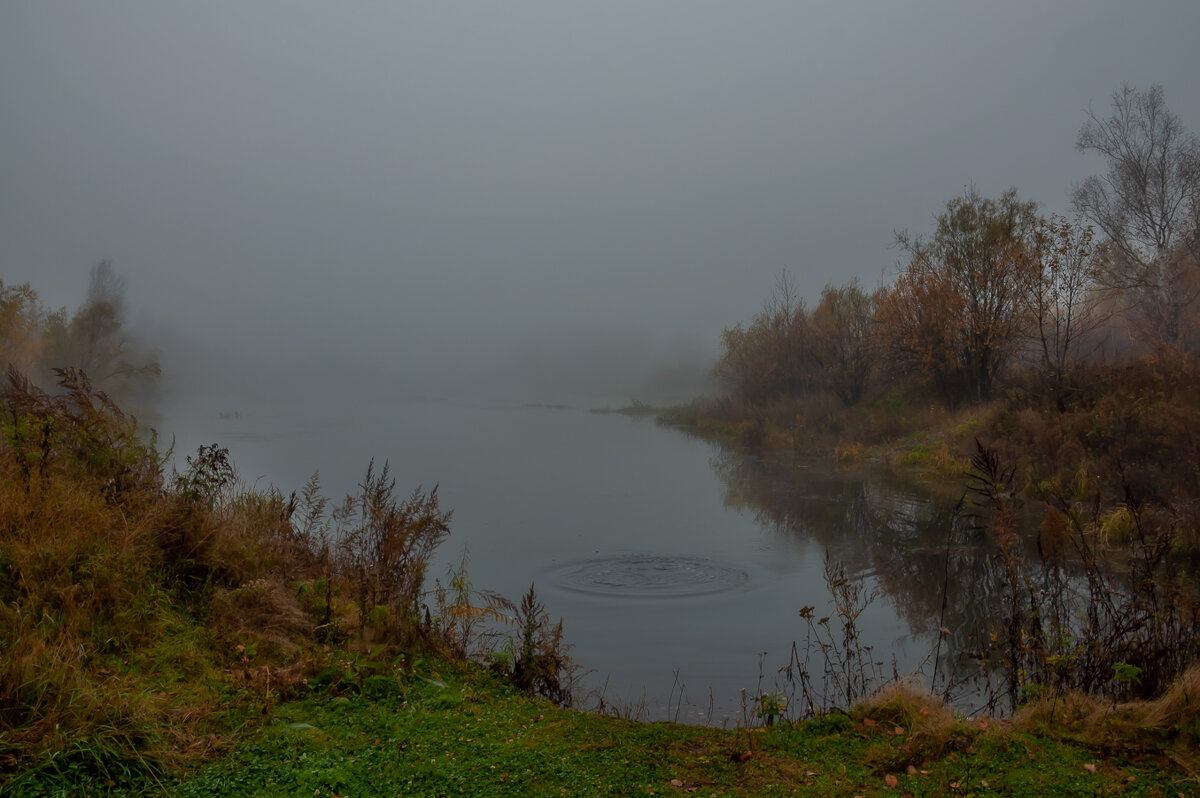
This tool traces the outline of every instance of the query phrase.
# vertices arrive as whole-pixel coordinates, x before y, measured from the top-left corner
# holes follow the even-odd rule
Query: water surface
[[[353,490],[370,460],[388,461],[401,493],[437,485],[443,508],[453,508],[452,532],[430,574],[439,577],[467,552],[472,583],[517,599],[533,583],[552,617],[562,617],[573,656],[587,673],[581,698],[647,717],[720,722],[742,716],[743,691],[770,690],[806,628],[797,611],[811,605],[819,616],[831,614],[825,562],[831,557],[878,596],[857,619],[865,641],[888,672],[908,673],[927,659],[948,616],[971,612],[970,593],[989,577],[973,571],[980,559],[947,540],[957,521],[952,499],[882,472],[834,469],[827,461],[774,462],[725,450],[642,418],[588,412],[598,400],[561,407],[532,406],[516,401],[355,400],[353,405],[317,407],[285,398],[264,405],[198,400],[166,420],[164,431],[175,435],[179,455],[209,441],[228,446],[245,482],[297,491],[318,468],[326,494],[335,499]]]

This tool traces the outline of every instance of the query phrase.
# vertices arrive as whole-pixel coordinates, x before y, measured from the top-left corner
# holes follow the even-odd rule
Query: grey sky
[[[551,362],[583,340],[667,359],[694,347],[715,348],[721,329],[754,314],[781,269],[790,269],[806,295],[856,275],[871,285],[894,270],[893,230],[927,231],[935,213],[970,183],[989,196],[1012,186],[1051,210],[1066,211],[1072,184],[1103,166],[1072,146],[1089,102],[1103,113],[1118,86],[1163,83],[1168,103],[1192,130],[1200,130],[1200,2],[649,2],[309,3],[11,2],[0,4],[0,279],[31,283],[53,305],[78,303],[93,263],[110,257],[130,286],[130,301],[188,340],[285,370],[329,356],[349,377],[360,360],[400,371],[492,375],[526,356]]]

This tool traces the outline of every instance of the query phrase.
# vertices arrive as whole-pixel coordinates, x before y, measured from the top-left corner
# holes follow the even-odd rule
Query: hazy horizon
[[[206,363],[194,380],[272,388],[348,380],[422,394],[514,381],[535,395],[586,383],[611,384],[613,393],[635,390],[648,370],[715,357],[722,329],[751,318],[784,269],[807,297],[855,276],[871,287],[895,273],[894,231],[927,232],[937,211],[969,185],[990,196],[1012,187],[1048,211],[1067,212],[1072,186],[1104,165],[1073,147],[1089,104],[1102,114],[1119,86],[1163,84],[1168,104],[1192,131],[1200,130],[1198,5],[1179,2],[1075,2],[1049,4],[861,3],[819,7],[788,3],[239,4],[167,5],[147,2],[6,4],[0,12],[0,280],[31,283],[50,307],[79,304],[92,266],[106,257],[127,280],[132,321],[163,345],[168,380]]]

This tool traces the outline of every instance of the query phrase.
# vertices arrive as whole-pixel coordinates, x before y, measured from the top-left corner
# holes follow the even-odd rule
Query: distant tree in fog
[[[722,353],[712,373],[732,392],[752,401],[757,401],[773,395],[795,396],[812,384],[812,371],[808,348],[809,322],[807,309],[790,276],[785,273],[780,275],[774,289],[749,326],[738,325],[723,332],[722,339]]]
[[[148,380],[160,375],[160,367],[155,354],[126,329],[124,314],[125,281],[116,274],[110,261],[104,260],[91,270],[85,302],[72,314],[63,308],[51,311],[43,308],[34,289],[28,285],[6,286],[0,281],[0,362],[6,368],[11,364],[43,385],[53,384],[53,368],[69,366],[83,369],[97,386],[121,398],[144,387]]]
[[[1041,365],[1042,374],[1048,383],[1058,408],[1064,411],[1070,373],[1082,356],[1084,343],[1108,318],[1098,287],[1103,249],[1095,243],[1093,227],[1055,215],[1040,222],[1035,238],[1039,269],[1031,289],[1029,334]]]
[[[831,391],[847,406],[856,404],[864,395],[872,366],[873,350],[873,335],[877,296],[865,291],[855,279],[840,287],[829,285],[823,290],[820,301],[810,317],[810,352],[823,377],[824,386]]]
[[[1092,111],[1079,130],[1077,149],[1101,154],[1107,161],[1108,172],[1088,178],[1074,190],[1076,209],[1102,231],[1111,247],[1102,277],[1109,287],[1126,293],[1145,333],[1157,344],[1183,345],[1194,327],[1195,306],[1200,295],[1200,141],[1166,105],[1161,85],[1141,91],[1126,86],[1112,95],[1112,114],[1103,120]]]

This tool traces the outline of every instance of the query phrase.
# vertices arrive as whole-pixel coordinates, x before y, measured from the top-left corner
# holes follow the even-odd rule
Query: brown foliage
[[[338,519],[352,535],[347,559],[334,560],[329,547],[330,522],[314,478],[301,497],[239,489],[225,449],[204,446],[171,480],[163,480],[160,456],[133,421],[79,371],[63,369],[57,394],[46,393],[13,369],[0,395],[0,773],[40,763],[52,771],[76,755],[101,779],[111,772],[161,773],[162,764],[211,747],[211,736],[199,723],[223,708],[229,698],[215,687],[233,662],[246,674],[240,700],[254,701],[258,691],[295,683],[322,658],[316,647],[338,623],[336,595],[348,589],[399,608],[409,644],[423,640],[416,609],[432,549],[447,533],[450,514],[438,508],[436,490],[397,501],[387,471],[368,470],[361,495]]]
[[[822,373],[824,386],[840,399],[845,406],[855,405],[861,400],[866,390],[874,359],[874,328],[877,300],[877,295],[865,292],[855,279],[842,286],[827,285],[822,293],[820,302],[811,315],[810,350],[814,361]]]
[[[1015,350],[1025,317],[1030,289],[1038,270],[1032,244],[1036,223],[1035,204],[1019,202],[1014,189],[995,200],[984,198],[972,191],[949,202],[938,220],[937,229],[928,242],[901,234],[900,242],[911,254],[910,262],[893,287],[880,298],[880,320],[887,349],[901,368],[924,377],[948,400],[990,398],[996,379]]]
[[[808,312],[786,272],[779,279],[775,289],[749,327],[738,326],[724,331],[722,338],[722,354],[713,370],[714,375],[736,395],[752,402],[759,402],[773,396],[795,396],[813,385],[812,368],[808,345],[809,329]]]
[[[338,528],[337,568],[351,584],[358,603],[361,629],[374,606],[386,607],[401,619],[408,628],[415,630],[425,574],[434,550],[448,534],[452,511],[440,510],[436,486],[427,493],[418,487],[404,500],[395,495],[395,483],[387,463],[377,473],[371,461],[356,497],[348,496],[342,505],[333,512]]]

